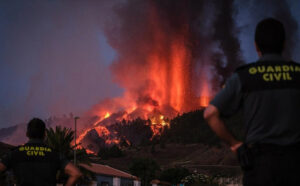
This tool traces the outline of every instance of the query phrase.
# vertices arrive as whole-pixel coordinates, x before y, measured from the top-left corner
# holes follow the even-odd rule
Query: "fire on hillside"
[[[211,84],[211,80],[207,73],[210,72],[209,61],[202,60],[200,66],[195,57],[194,50],[199,49],[199,45],[192,42],[195,38],[195,34],[191,27],[189,18],[185,15],[174,15],[171,17],[160,14],[161,4],[150,1],[146,4],[148,13],[143,16],[144,22],[138,24],[146,24],[147,30],[141,31],[142,38],[135,42],[133,41],[124,47],[115,46],[120,54],[119,59],[112,66],[112,71],[125,90],[123,97],[106,100],[95,106],[89,113],[97,116],[98,120],[81,132],[77,141],[80,144],[91,152],[90,142],[86,142],[85,138],[88,134],[92,138],[102,138],[95,143],[105,145],[118,144],[121,140],[120,134],[109,129],[112,124],[124,121],[131,121],[139,118],[147,121],[146,124],[151,128],[152,134],[152,138],[161,134],[165,127],[169,127],[171,119],[179,114],[206,107],[213,93]],[[121,33],[121,40],[125,40],[132,34],[126,31]],[[174,27],[172,19],[177,19],[182,22]],[[190,10],[183,10],[182,14],[186,13]],[[167,24],[171,28],[165,28]],[[196,45],[193,49],[192,44]],[[97,149],[93,153],[97,153]],[[126,22],[130,20],[123,20]]]

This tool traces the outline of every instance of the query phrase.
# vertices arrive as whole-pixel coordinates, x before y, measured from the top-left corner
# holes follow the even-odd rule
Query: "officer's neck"
[[[264,54],[260,56],[258,61],[285,61],[285,60],[281,54],[275,53],[268,53]]]
[[[28,142],[29,143],[42,143],[45,141],[43,139],[35,138],[30,138]]]

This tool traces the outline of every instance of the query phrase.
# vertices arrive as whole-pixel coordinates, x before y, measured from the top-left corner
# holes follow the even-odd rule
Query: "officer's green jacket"
[[[238,68],[232,76],[228,80],[225,86],[210,103],[217,107],[221,115],[226,116],[230,116],[237,112],[241,108],[243,111],[244,126],[246,135],[246,143],[261,143],[281,145],[292,145],[296,143],[300,143],[300,64],[291,61],[287,61],[279,55],[273,54],[268,54],[261,57],[257,62],[248,64]]]
[[[61,169],[62,170],[64,169],[68,162],[63,156],[55,152],[41,140],[34,139],[27,141],[29,142],[18,147],[2,159],[2,163],[8,168],[6,169],[12,169],[13,172],[17,180],[17,185],[32,186],[52,186],[56,185],[56,179],[57,171]]]

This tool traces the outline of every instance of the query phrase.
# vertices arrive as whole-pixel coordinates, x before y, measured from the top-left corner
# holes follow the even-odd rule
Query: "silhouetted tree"
[[[180,183],[182,179],[191,174],[188,170],[188,169],[180,167],[175,167],[177,168],[172,168],[162,171],[160,178],[160,180],[169,182],[170,183],[175,184],[175,185]]]
[[[146,186],[150,185],[150,181],[154,179],[156,175],[157,171],[161,170],[159,166],[153,159],[145,158],[134,159],[133,161],[129,168],[130,172],[134,175],[140,178],[141,178],[141,182],[142,186]]]
[[[72,142],[74,138],[74,131],[73,131],[69,128],[58,126],[56,126],[55,129],[51,128],[47,129],[46,132],[46,142],[52,149],[60,154],[60,156],[64,156],[65,157],[69,160],[73,160],[74,150],[75,146],[72,146]],[[86,164],[90,165],[91,161],[88,155],[85,150],[85,149],[81,148],[83,149],[76,149],[76,159],[77,165],[82,164]],[[87,180],[92,180],[93,176],[94,177],[93,173],[79,166],[80,169],[84,176],[82,180],[80,181],[84,182]],[[64,182],[66,180],[67,176],[62,172],[60,172],[58,178],[60,182]]]

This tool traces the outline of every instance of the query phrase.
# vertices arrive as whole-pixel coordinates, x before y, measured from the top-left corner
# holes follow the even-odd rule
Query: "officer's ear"
[[[261,51],[258,46],[256,42],[255,41],[255,45],[256,51],[259,57],[263,56],[262,55]]]

